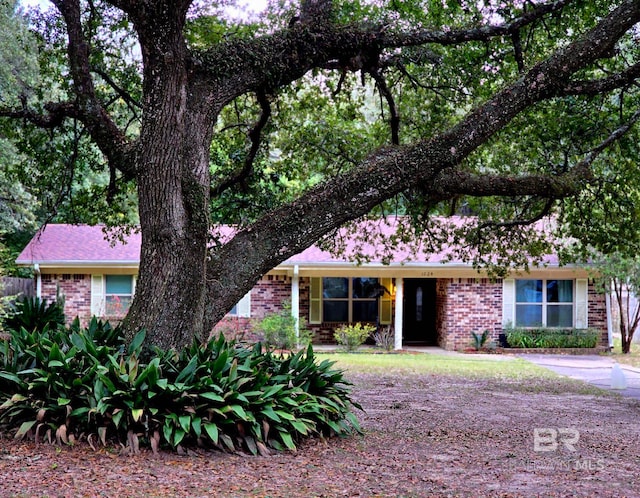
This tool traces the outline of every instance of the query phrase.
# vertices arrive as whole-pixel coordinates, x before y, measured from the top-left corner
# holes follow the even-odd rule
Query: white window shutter
[[[510,326],[515,326],[515,279],[503,279],[503,299],[502,322],[503,327]]]
[[[588,279],[576,279],[575,290],[575,328],[583,329],[588,327]]]
[[[247,317],[247,318],[251,316],[251,290],[236,304],[237,316],[240,317]]]
[[[91,275],[91,313],[93,316],[102,317],[105,315],[105,306],[104,283],[103,275]]]
[[[310,280],[309,303],[309,324],[318,324],[322,322],[322,279],[319,277],[311,277]]]

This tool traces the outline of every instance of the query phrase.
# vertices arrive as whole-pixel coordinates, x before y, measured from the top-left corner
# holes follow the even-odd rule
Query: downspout
[[[293,275],[291,285],[291,311],[294,321],[294,325],[296,340],[299,347],[299,330],[300,326],[299,319],[300,299],[299,286],[299,269],[298,265],[294,265]]]
[[[38,263],[35,263],[33,269],[36,276],[36,297],[41,300],[42,294],[42,281],[40,267]]]
[[[611,296],[608,291],[605,295],[607,322],[608,341],[609,345],[609,349],[612,350],[613,348],[613,323],[611,311]]]

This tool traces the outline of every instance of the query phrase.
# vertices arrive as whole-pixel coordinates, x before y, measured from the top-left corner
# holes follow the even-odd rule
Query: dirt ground
[[[570,381],[546,381],[542,384],[487,380],[468,380],[456,377],[356,375],[350,377],[355,383],[354,397],[367,410],[358,416],[366,433],[362,436],[305,443],[298,452],[259,457],[202,452],[183,457],[168,452],[155,457],[147,452],[137,456],[119,455],[115,450],[95,452],[83,444],[70,449],[0,439],[0,497],[148,497],[165,496],[188,497],[259,497],[490,496],[510,497],[525,496],[640,496],[640,402],[610,394],[601,395]]]

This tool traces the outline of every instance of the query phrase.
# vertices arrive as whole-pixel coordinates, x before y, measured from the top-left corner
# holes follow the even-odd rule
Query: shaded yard
[[[0,439],[0,495],[5,496],[110,496],[127,497],[166,496],[268,496],[272,497],[343,496],[559,496],[640,496],[640,428],[640,402],[600,391],[581,383],[563,379],[518,360],[432,358],[386,355],[367,361],[367,355],[354,355],[352,362],[348,357],[336,356],[355,384],[354,397],[367,411],[358,415],[366,434],[361,437],[308,442],[295,454],[285,453],[266,458],[199,452],[184,457],[169,453],[156,457],[147,452],[137,456],[119,455],[116,450],[94,452],[84,444],[71,449]],[[553,451],[534,451],[534,428],[547,428],[559,431],[553,439],[553,432],[541,432],[538,447]],[[564,427],[580,431],[576,442],[574,432],[562,434]],[[573,446],[574,452],[563,444],[563,438]]]

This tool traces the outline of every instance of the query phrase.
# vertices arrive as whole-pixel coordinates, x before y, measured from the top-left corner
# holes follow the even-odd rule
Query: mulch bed
[[[183,457],[166,451],[156,456],[147,451],[131,457],[112,448],[93,451],[86,443],[69,448],[15,441],[9,437],[0,438],[0,497],[192,497],[207,496],[233,497],[256,496],[273,497],[472,496],[640,496],[638,472],[640,461],[640,402],[611,394],[599,395],[575,382],[551,380],[535,385],[518,382],[417,375],[357,375],[350,376],[355,385],[354,397],[367,410],[358,415],[365,430],[364,436],[306,442],[297,452],[261,457],[197,451]],[[556,451],[534,451],[534,428],[547,428],[558,431]],[[562,428],[575,428],[580,432],[573,451],[562,444]]]

